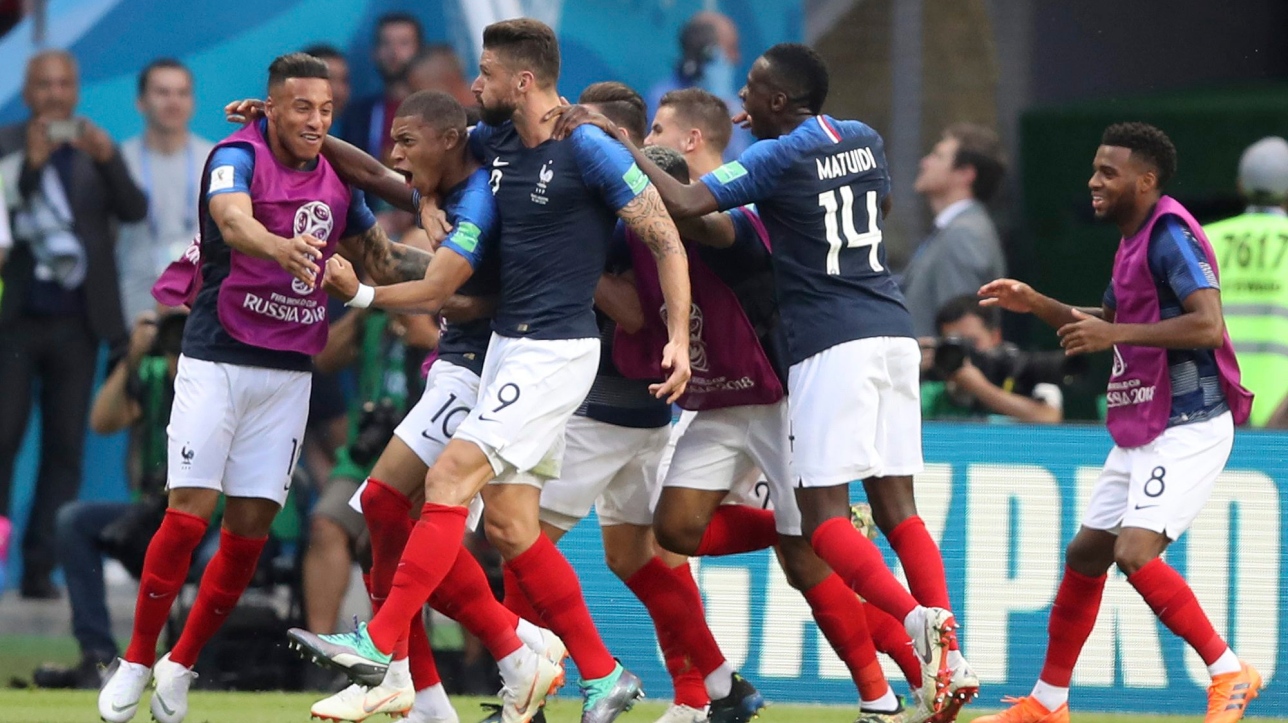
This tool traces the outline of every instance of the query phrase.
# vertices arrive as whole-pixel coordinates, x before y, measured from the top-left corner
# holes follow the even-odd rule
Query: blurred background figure
[[[1222,302],[1227,329],[1237,353],[1244,385],[1255,394],[1250,425],[1266,426],[1275,410],[1288,400],[1288,264],[1283,263],[1288,242],[1288,213],[1284,210],[1288,197],[1288,142],[1279,137],[1267,137],[1248,147],[1240,159],[1238,171],[1238,189],[1247,206],[1243,214],[1206,226],[1204,230],[1218,255]]]
[[[427,90],[444,92],[450,95],[468,109],[477,106],[477,100],[470,88],[470,82],[466,76],[462,62],[452,46],[444,44],[435,44],[424,47],[411,61],[407,70],[407,81],[409,92],[415,92]]]
[[[965,294],[973,295],[984,283],[1006,276],[1006,266],[998,233],[986,206],[998,189],[1005,171],[1000,141],[994,132],[977,124],[960,123],[949,126],[929,154],[922,159],[913,189],[925,198],[934,215],[934,232],[918,246],[900,281],[907,306],[913,317],[914,332],[918,337],[934,336],[936,314],[950,300]]]
[[[330,134],[337,137],[344,137],[343,121],[351,98],[351,76],[349,64],[343,52],[330,44],[315,44],[304,48],[303,52],[323,60],[327,64],[333,100],[333,121]]]
[[[0,129],[0,177],[5,178],[5,197],[14,227],[15,246],[3,269],[4,295],[0,299],[0,517],[8,517],[14,463],[32,408],[34,382],[40,381],[41,455],[33,506],[24,537],[21,594],[26,598],[47,599],[60,596],[50,577],[55,567],[54,520],[58,507],[75,498],[80,488],[87,413],[101,342],[117,345],[126,339],[114,252],[116,222],[139,222],[147,217],[147,198],[134,182],[112,139],[90,120],[75,115],[79,97],[78,67],[74,58],[64,51],[51,50],[33,55],[26,68],[22,99],[30,114],[25,121]]]
[[[198,232],[197,209],[201,172],[213,146],[211,142],[190,132],[189,126],[194,110],[194,79],[186,66],[171,57],[150,62],[138,75],[136,105],[146,124],[143,133],[122,143],[121,152],[134,180],[148,198],[148,213],[145,221],[121,226],[116,249],[122,308],[124,319],[132,320],[156,305],[150,291],[154,282],[169,263],[179,258]]]
[[[694,15],[682,28],[679,35],[680,58],[671,76],[653,87],[647,97],[648,108],[654,110],[659,107],[661,98],[669,91],[691,87],[700,87],[724,100],[734,114],[741,112],[742,106],[738,93],[745,80],[738,71],[741,60],[738,28],[728,16],[712,11],[704,11]],[[735,158],[754,141],[749,131],[735,126],[732,138],[724,153],[726,161]]]
[[[385,161],[392,146],[390,134],[394,115],[399,105],[408,94],[407,73],[409,64],[422,48],[424,35],[420,22],[412,15],[400,12],[381,15],[376,26],[373,56],[383,84],[382,92],[352,102],[343,121],[345,133],[341,138]]]

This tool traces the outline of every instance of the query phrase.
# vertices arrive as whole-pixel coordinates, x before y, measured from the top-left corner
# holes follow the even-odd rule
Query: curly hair
[[[1143,159],[1153,167],[1157,174],[1159,189],[1165,187],[1175,174],[1177,166],[1177,152],[1172,142],[1165,133],[1156,127],[1142,122],[1128,122],[1111,125],[1105,130],[1101,141],[1102,145],[1128,148],[1133,155]]]

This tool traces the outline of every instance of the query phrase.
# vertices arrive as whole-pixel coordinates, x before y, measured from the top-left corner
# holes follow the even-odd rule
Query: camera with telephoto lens
[[[348,451],[351,461],[364,467],[374,462],[392,438],[395,430],[401,419],[402,415],[392,401],[386,398],[376,401],[367,401],[362,407],[355,438]]]
[[[180,356],[184,331],[188,315],[180,312],[163,314],[156,322],[156,334],[147,355],[162,357],[176,357]]]
[[[968,360],[993,384],[1015,393],[1028,396],[1037,384],[1065,385],[1088,369],[1088,359],[1084,356],[1066,357],[1063,351],[1025,351],[1010,343],[1004,343],[987,351],[979,351],[966,339],[958,337],[947,337],[936,340],[933,369],[938,378],[947,379],[961,368]]]

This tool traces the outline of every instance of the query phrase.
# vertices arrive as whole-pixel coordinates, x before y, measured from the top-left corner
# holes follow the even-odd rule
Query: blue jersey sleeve
[[[375,217],[365,200],[365,194],[359,189],[350,186],[351,196],[346,218],[345,236],[351,236],[360,235],[370,230],[377,222]]]
[[[475,158],[481,161],[485,159],[485,145],[488,139],[494,134],[496,129],[492,126],[481,122],[469,129],[468,136],[468,146],[470,151]]]
[[[730,250],[745,256],[756,259],[767,258],[769,254],[769,250],[761,236],[760,228],[752,217],[757,213],[752,206],[744,206],[732,209],[727,212],[734,226],[735,238]]]
[[[440,247],[450,249],[465,258],[476,270],[484,259],[486,249],[495,243],[499,227],[494,198],[485,184],[465,189],[456,203],[445,209],[453,228]]]
[[[207,167],[207,199],[227,193],[243,193],[249,195],[254,168],[255,158],[253,150],[246,144],[231,144],[216,148]]]
[[[725,210],[762,201],[773,193],[787,165],[786,150],[779,139],[768,139],[759,141],[751,146],[736,160],[725,164],[699,179],[713,194],[720,209]]]
[[[1112,280],[1107,287],[1102,298],[1102,305],[1107,308],[1112,310],[1116,309],[1116,297],[1113,288]]]
[[[646,175],[640,170],[627,150],[600,129],[592,126],[579,126],[569,137],[583,182],[589,187],[596,190],[610,208],[615,212],[621,210],[645,189],[649,183]]]
[[[1184,222],[1173,215],[1160,220],[1155,226],[1150,239],[1149,260],[1151,270],[1158,279],[1165,282],[1182,303],[1193,292],[1203,289],[1218,289],[1219,285],[1215,275],[1198,240]]]

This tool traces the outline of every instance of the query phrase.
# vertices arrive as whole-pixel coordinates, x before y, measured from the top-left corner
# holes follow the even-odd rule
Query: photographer
[[[1059,386],[1065,375],[1071,373],[1061,352],[1029,353],[1001,340],[998,310],[980,307],[974,294],[951,299],[936,314],[935,325],[940,337],[928,343],[934,351],[930,372],[942,382],[922,381],[923,416],[928,419],[972,417],[978,418],[999,415],[1030,423],[1055,424],[1063,420],[1063,396]]]
[[[148,542],[160,526],[166,503],[166,432],[174,391],[173,387],[186,313],[174,312],[158,318],[154,312],[144,312],[135,322],[126,355],[114,368],[95,398],[90,414],[90,426],[98,434],[111,434],[130,427],[131,434],[127,468],[136,498],[129,502],[73,501],[59,508],[56,520],[56,553],[64,572],[72,613],[72,627],[83,658],[75,668],[46,665],[36,671],[34,681],[39,687],[96,689],[101,685],[100,670],[118,656],[107,606],[102,562],[104,554],[120,561],[133,576],[139,577]]]

